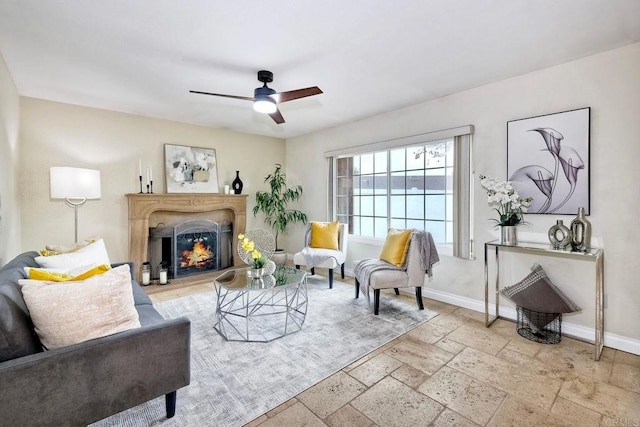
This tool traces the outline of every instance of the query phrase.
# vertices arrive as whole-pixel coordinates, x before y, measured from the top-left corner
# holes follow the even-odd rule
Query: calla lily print
[[[556,214],[575,214],[578,207],[584,206],[588,212],[589,200],[589,172],[588,168],[590,107],[566,112],[508,122],[508,172],[509,180],[519,193],[534,200],[529,209],[529,213]]]

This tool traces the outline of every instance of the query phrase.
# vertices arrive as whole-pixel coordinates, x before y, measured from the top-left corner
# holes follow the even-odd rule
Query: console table
[[[520,253],[586,260],[595,262],[595,280],[596,284],[595,297],[595,349],[594,360],[599,361],[603,349],[604,319],[603,313],[604,287],[604,250],[599,248],[592,248],[586,252],[574,252],[570,250],[555,249],[549,244],[525,242],[519,242],[514,245],[501,244],[499,240],[495,240],[484,243],[484,273],[485,295],[485,324],[488,328],[499,316],[499,297],[500,293],[499,254],[501,250]],[[489,268],[488,261],[490,248],[494,248],[495,278],[495,314],[490,317],[489,310]]]

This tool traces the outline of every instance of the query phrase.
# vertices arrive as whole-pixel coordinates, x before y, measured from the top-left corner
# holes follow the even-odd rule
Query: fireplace
[[[246,222],[246,203],[247,195],[205,194],[153,194],[127,194],[128,204],[129,234],[129,260],[134,263],[137,280],[141,280],[139,266],[146,261],[151,262],[149,247],[153,240],[149,238],[151,228],[166,228],[165,233],[171,233],[170,228],[161,226],[167,224],[173,225],[192,220],[209,220],[222,224],[226,222],[233,226],[231,248],[237,246],[237,234],[245,232]],[[159,237],[166,237],[170,235],[163,236],[159,233],[155,238],[159,240],[152,243],[157,246],[153,252],[162,251],[163,244],[165,253],[171,250],[166,248],[167,242]],[[241,266],[245,263],[237,256],[233,257],[229,254],[234,266]],[[158,263],[162,262],[162,254],[157,258],[153,258],[153,269],[157,268]],[[220,250],[226,251],[224,244]]]
[[[169,276],[174,279],[192,275],[214,271],[233,266],[232,251],[233,238],[232,233],[233,226],[230,222],[216,222],[209,220],[188,220],[173,226],[166,226],[162,224],[149,228],[148,257],[153,268],[161,264],[168,266]]]

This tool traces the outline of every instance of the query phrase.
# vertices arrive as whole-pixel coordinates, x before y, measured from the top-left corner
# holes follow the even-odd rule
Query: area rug
[[[365,298],[354,299],[354,287],[337,281],[330,290],[326,278],[310,276],[308,281],[309,301],[306,320],[301,331],[267,343],[228,342],[213,329],[215,302],[215,291],[188,296],[157,304],[156,308],[167,318],[186,316],[192,321],[191,356],[191,384],[178,391],[176,416],[166,420],[164,396],[98,422],[93,426],[242,426],[395,338],[436,316],[436,312],[418,309],[414,299],[399,298],[391,294],[382,296],[379,315],[375,317]]]

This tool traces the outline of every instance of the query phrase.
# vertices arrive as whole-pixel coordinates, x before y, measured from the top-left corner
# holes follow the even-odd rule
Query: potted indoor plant
[[[516,226],[524,222],[524,215],[532,201],[532,197],[522,198],[509,181],[499,181],[496,179],[480,175],[480,183],[487,193],[487,198],[489,205],[494,206],[494,210],[498,213],[498,219],[493,219],[501,230],[501,243],[511,245],[517,244],[516,231]]]
[[[267,176],[264,181],[269,184],[269,191],[256,191],[256,203],[253,209],[254,217],[261,211],[265,217],[264,221],[274,230],[275,234],[276,252],[273,257],[275,263],[282,266],[286,261],[286,254],[278,245],[278,238],[280,234],[286,234],[288,226],[297,222],[307,223],[307,215],[299,210],[287,209],[290,202],[298,201],[304,191],[301,185],[296,185],[292,187],[287,187],[286,176],[280,164],[276,164],[275,171]]]

